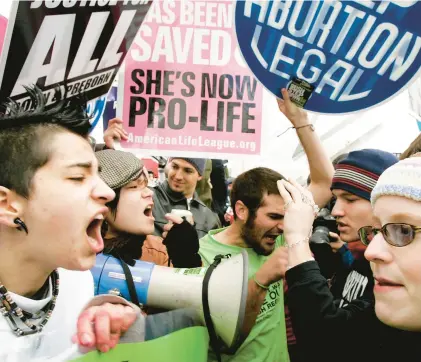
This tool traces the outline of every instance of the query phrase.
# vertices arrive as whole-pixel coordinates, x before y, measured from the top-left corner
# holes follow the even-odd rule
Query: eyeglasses
[[[421,231],[421,227],[416,227],[408,224],[402,223],[389,223],[384,225],[381,229],[377,229],[373,227],[369,226],[362,227],[358,232],[362,243],[367,246],[380,231],[385,239],[390,245],[397,247],[402,247],[407,245],[411,243],[414,239],[416,233]]]

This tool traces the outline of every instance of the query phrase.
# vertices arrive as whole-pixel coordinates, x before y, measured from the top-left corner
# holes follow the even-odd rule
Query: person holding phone
[[[202,178],[207,159],[174,157],[169,159],[166,168],[168,176],[166,181],[154,188],[153,200],[154,204],[153,215],[155,219],[155,235],[161,236],[164,231],[164,225],[168,222],[164,215],[171,213],[173,209],[184,210],[188,210],[191,212],[194,226],[200,238],[206,235],[209,231],[220,227],[220,222],[218,216],[203,203],[197,195],[196,191],[197,182]]]

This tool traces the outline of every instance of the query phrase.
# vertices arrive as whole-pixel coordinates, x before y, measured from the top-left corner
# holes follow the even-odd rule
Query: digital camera
[[[310,239],[311,243],[321,244],[326,243],[333,241],[329,235],[329,232],[333,232],[339,234],[335,217],[332,216],[330,212],[327,208],[322,208],[319,213],[313,224],[313,233]]]

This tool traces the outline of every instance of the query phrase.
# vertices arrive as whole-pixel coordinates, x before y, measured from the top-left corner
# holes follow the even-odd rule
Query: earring
[[[19,218],[15,218],[14,221],[15,224],[18,225],[19,225],[18,230],[24,230],[28,235],[28,229],[25,223]]]

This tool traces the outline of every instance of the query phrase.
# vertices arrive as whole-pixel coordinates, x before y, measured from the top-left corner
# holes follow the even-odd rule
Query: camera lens
[[[330,239],[329,238],[329,230],[327,227],[323,226],[317,226],[314,230],[314,231],[309,241],[312,243],[322,244],[323,243],[329,243]]]

